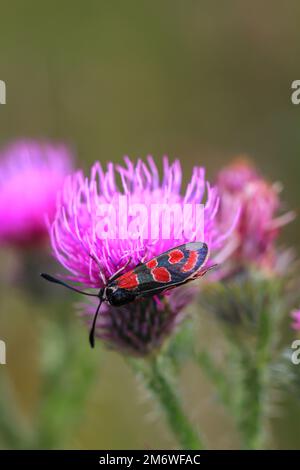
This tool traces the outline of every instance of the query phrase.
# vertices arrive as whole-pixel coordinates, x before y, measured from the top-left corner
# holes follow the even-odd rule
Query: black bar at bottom
[[[54,468],[55,464],[65,465],[69,465],[73,468],[85,466],[87,468],[102,467],[107,465],[112,466],[116,465],[122,468],[135,468],[146,465],[189,465],[207,467],[211,465],[250,464],[265,463],[269,465],[274,461],[274,463],[286,465],[287,459],[294,453],[293,457],[300,457],[300,450],[286,450],[238,451],[233,450],[227,451],[219,450],[205,451],[151,450],[140,451],[130,450],[105,451],[101,450],[82,451],[78,450],[15,450],[1,450],[0,455],[1,468],[4,463],[15,464],[37,464],[49,468]]]

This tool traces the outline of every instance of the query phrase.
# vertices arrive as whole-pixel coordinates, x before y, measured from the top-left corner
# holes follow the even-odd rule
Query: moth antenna
[[[96,324],[97,320],[101,305],[103,301],[102,295],[101,294],[100,300],[98,306],[94,315],[93,321],[89,336],[89,341],[92,348],[94,348],[95,344],[95,332]],[[102,293],[103,295],[103,290]],[[99,295],[100,297],[100,294]]]
[[[50,282],[58,284],[63,286],[71,290],[81,294],[94,297],[98,297],[98,295],[82,291],[72,286],[71,286],[64,282],[50,275],[45,273],[40,273],[41,277]]]

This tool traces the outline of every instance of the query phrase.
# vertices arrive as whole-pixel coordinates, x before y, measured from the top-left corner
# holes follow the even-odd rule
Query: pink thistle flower
[[[220,170],[217,177],[217,184],[219,188],[223,190],[232,194],[238,193],[244,189],[245,185],[252,181],[255,181],[260,178],[258,173],[256,169],[246,157],[239,157],[231,163],[231,164]]]
[[[130,259],[128,270],[134,267],[144,259],[150,259],[175,246],[188,242],[196,241],[196,233],[190,239],[183,235],[175,236],[173,226],[168,239],[159,238],[139,238],[135,240],[129,237],[123,239],[111,237],[104,240],[98,236],[97,227],[99,220],[99,207],[110,204],[118,211],[119,195],[126,195],[129,203],[140,203],[150,209],[151,204],[157,203],[170,205],[176,203],[182,207],[186,204],[203,203],[205,192],[207,193],[204,211],[204,240],[208,245],[211,255],[223,248],[236,220],[236,214],[233,214],[227,223],[226,230],[221,231],[216,217],[219,206],[219,198],[217,190],[205,182],[204,169],[199,167],[194,168],[191,180],[186,189],[185,194],[181,194],[182,171],[178,160],[169,165],[168,159],[164,157],[164,174],[162,182],[159,181],[158,170],[152,158],[148,157],[148,166],[141,159],[135,165],[125,156],[125,167],[109,164],[106,173],[98,162],[93,165],[90,178],[85,178],[81,170],[67,178],[58,202],[58,208],[51,229],[51,240],[56,259],[72,274],[67,278],[90,287],[99,288],[104,286],[104,281],[111,276]],[[126,214],[122,215],[123,219],[128,219],[128,225],[132,219]],[[121,190],[116,183],[117,177],[121,182]],[[99,264],[102,268],[99,274]]]
[[[125,165],[121,166],[110,163],[105,173],[98,161],[92,167],[90,178],[85,178],[81,170],[68,177],[60,196],[56,215],[51,227],[51,238],[54,255],[69,273],[65,277],[88,287],[100,289],[105,286],[107,279],[128,262],[127,271],[142,261],[146,261],[169,249],[187,242],[204,241],[208,244],[212,258],[226,246],[227,239],[236,221],[237,214],[232,215],[225,228],[221,231],[217,219],[219,200],[218,191],[205,182],[205,173],[203,168],[197,167],[193,169],[192,177],[184,193],[181,192],[182,171],[178,159],[170,165],[166,156],[163,161],[163,177],[160,181],[158,170],[151,156],[147,158],[147,164],[140,160],[135,165],[125,156]],[[159,347],[165,338],[183,319],[183,310],[194,298],[197,292],[197,287],[189,286],[175,289],[163,295],[134,302],[118,308],[103,304],[96,325],[96,336],[103,339],[111,347],[137,355],[144,355]],[[197,240],[196,234],[188,238],[183,234],[174,234],[173,219],[169,238],[138,237],[137,239],[112,237],[105,239],[100,238],[97,228],[99,221],[99,208],[106,204],[110,204],[117,209],[119,195],[127,195],[128,204],[139,203],[150,209],[152,204],[177,204],[183,208],[184,204],[199,204],[205,201],[204,214],[204,240]],[[82,315],[89,325],[92,325],[95,304],[89,304],[82,308]],[[122,219],[130,222],[133,218],[122,212]]]
[[[221,202],[221,209],[219,213],[220,220],[226,219],[233,203],[240,205],[240,218],[231,237],[235,244],[234,255],[231,259],[232,263],[235,267],[247,264],[253,264],[271,272],[274,268],[276,264],[276,259],[275,242],[283,226],[293,220],[294,215],[291,211],[282,215],[278,215],[282,205],[279,196],[281,188],[279,184],[271,184],[262,178],[251,164],[246,160],[239,159],[227,167],[220,171],[217,177],[217,186],[222,197]]]
[[[48,143],[38,143],[34,141],[18,141],[2,151],[0,166],[0,243],[21,247],[28,246],[35,246],[44,242],[48,237],[48,231],[45,217],[52,221],[55,213],[57,193],[62,187],[65,176],[71,169],[71,158],[65,147],[60,145],[52,145]]]
[[[292,328],[297,331],[299,331],[300,329],[300,309],[298,310],[294,310],[291,312],[291,316],[293,320],[292,324]]]

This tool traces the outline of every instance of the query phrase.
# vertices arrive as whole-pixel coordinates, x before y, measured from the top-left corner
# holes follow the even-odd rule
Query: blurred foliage
[[[200,301],[205,313],[209,312],[213,314],[220,328],[220,334],[224,335],[225,342],[221,360],[216,360],[214,350],[205,345],[195,350],[195,358],[210,381],[214,384],[220,400],[233,418],[241,434],[243,448],[265,448],[274,442],[270,422],[284,414],[284,394],[292,399],[299,394],[299,371],[291,361],[292,348],[285,345],[292,343],[292,332],[286,323],[289,317],[290,307],[289,288],[286,283],[289,277],[273,278],[262,278],[259,274],[250,271],[228,281],[204,286]],[[299,405],[295,404],[295,413],[300,413]]]

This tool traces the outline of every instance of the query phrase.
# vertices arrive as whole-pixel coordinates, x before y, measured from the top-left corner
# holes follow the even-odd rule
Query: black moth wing
[[[150,296],[183,284],[192,279],[200,270],[207,260],[208,254],[208,248],[206,244],[201,242],[191,242],[173,248],[150,260],[145,263],[138,266],[133,270],[138,278],[138,285],[135,290],[136,297]],[[170,276],[170,280],[167,282],[160,282],[156,280],[153,274],[153,268],[155,271],[155,268],[165,268],[168,272]],[[171,263],[172,255],[170,255],[176,251],[182,252],[183,256],[179,262]],[[183,271],[184,267],[188,268],[190,265],[191,269],[187,269]],[[154,268],[148,267],[155,264]]]

